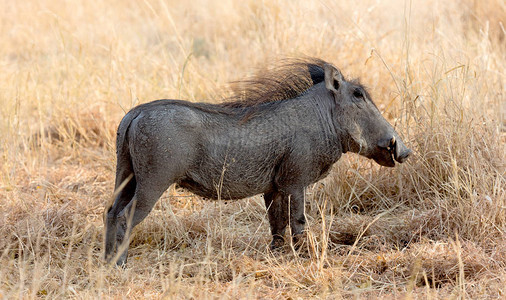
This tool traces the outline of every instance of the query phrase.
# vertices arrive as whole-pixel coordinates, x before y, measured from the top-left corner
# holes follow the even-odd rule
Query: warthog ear
[[[324,66],[325,80],[325,84],[327,89],[335,93],[336,93],[339,88],[344,80],[344,79],[340,71],[332,65],[330,64],[325,64]]]

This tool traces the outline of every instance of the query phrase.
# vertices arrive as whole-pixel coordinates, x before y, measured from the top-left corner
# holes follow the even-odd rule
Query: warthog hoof
[[[294,235],[292,238],[292,242],[295,250],[298,250],[302,248],[306,243],[306,234],[302,233],[300,234]]]
[[[270,249],[272,250],[276,250],[282,247],[285,243],[284,237],[280,236],[274,236],[270,245]]]

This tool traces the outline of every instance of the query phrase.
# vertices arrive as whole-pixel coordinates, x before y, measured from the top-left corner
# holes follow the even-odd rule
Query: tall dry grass
[[[267,298],[416,297],[427,298],[466,297],[471,298],[504,297],[506,284],[505,91],[506,40],[505,33],[506,7],[503,1],[361,1],[353,4],[336,1],[116,1],[9,1],[0,6],[0,91],[0,298]],[[115,163],[114,148],[115,129],[124,113],[134,105],[160,98],[180,98],[195,101],[217,102],[227,94],[227,83],[245,77],[285,56],[313,55],[335,63],[347,77],[358,77],[368,86],[379,107],[415,152],[409,162],[392,169],[381,168],[361,157],[345,154],[328,178],[307,189],[308,230],[306,248],[296,253],[288,246],[280,253],[268,252],[269,232],[261,197],[228,203],[206,202],[181,190],[169,190],[136,232],[127,269],[118,269],[103,265],[101,258],[104,207],[112,193]]]

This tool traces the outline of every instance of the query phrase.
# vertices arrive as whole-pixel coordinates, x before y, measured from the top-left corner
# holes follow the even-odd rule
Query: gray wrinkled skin
[[[137,106],[124,117],[118,128],[116,188],[118,193],[113,204],[106,212],[105,259],[120,265],[126,264],[128,241],[131,230],[147,216],[160,196],[171,184],[175,183],[202,197],[214,199],[239,199],[263,193],[273,238],[271,248],[283,245],[286,226],[290,224],[292,234],[295,240],[303,231],[305,222],[304,209],[304,188],[325,177],[334,163],[346,152],[355,152],[374,160],[381,165],[391,167],[406,160],[410,153],[390,124],[384,119],[362,86],[353,82],[346,81],[334,66],[327,64],[320,71],[322,79],[315,81],[313,86],[296,98],[260,104],[253,107],[232,108],[216,105],[173,100],[160,100]]]

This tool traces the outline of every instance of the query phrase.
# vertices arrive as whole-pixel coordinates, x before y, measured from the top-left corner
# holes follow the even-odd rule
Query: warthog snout
[[[381,151],[383,155],[375,155],[374,159],[381,165],[389,167],[395,167],[395,161],[402,163],[406,161],[409,156],[412,152],[412,150],[406,147],[403,143],[401,139],[396,139],[396,137],[392,135],[393,136],[386,137],[380,140],[376,145],[383,151]]]
[[[392,150],[393,152],[395,161],[401,163],[405,162],[412,152],[413,151],[405,146],[400,138],[396,139],[393,136],[393,141],[394,141]]]

